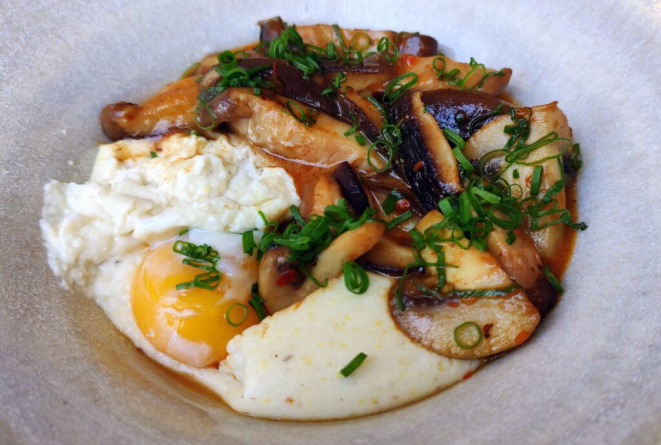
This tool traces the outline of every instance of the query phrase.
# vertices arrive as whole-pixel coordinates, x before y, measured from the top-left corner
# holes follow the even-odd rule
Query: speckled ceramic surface
[[[657,180],[661,165],[661,86],[661,5],[660,0],[580,2],[347,1],[321,2],[285,1],[89,2],[42,0],[24,1],[4,0],[0,5],[0,227],[3,257],[0,261],[0,444],[249,444],[657,444],[661,442],[661,191]],[[87,179],[101,134],[97,115],[104,104],[121,100],[140,101],[206,53],[256,39],[256,21],[279,14],[291,23],[337,22],[349,26],[418,30],[436,37],[459,60],[473,56],[490,66],[514,68],[510,92],[528,106],[559,100],[581,144],[586,164],[579,183],[580,212],[590,229],[579,236],[574,259],[565,280],[566,296],[526,346],[441,395],[393,412],[353,421],[312,424],[264,421],[236,415],[214,399],[183,385],[140,353],[114,328],[92,301],[62,292],[48,269],[38,227],[44,183],[53,178],[81,182]]]

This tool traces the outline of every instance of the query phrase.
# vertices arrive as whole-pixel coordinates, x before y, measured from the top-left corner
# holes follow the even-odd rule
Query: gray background
[[[332,2],[273,1],[97,2],[41,0],[25,1],[5,0],[0,4],[0,230],[3,255],[0,264],[0,444],[184,443],[279,444],[345,443],[368,444],[498,444],[649,444],[661,442],[661,274],[660,147],[661,1],[591,2],[336,1]],[[565,284],[568,293],[527,345],[443,394],[400,410],[354,421],[313,424],[262,421],[234,414],[212,398],[174,381],[172,375],[140,354],[111,324],[91,301],[60,291],[46,264],[38,226],[44,183],[53,178],[81,182],[88,178],[99,139],[98,113],[103,105],[121,100],[141,101],[206,53],[257,39],[256,21],[279,14],[292,23],[336,22],[345,26],[418,30],[437,37],[449,55],[465,61],[470,55],[494,68],[509,66],[515,70],[509,91],[528,106],[559,100],[582,147],[586,164],[579,183],[580,213],[590,228],[581,234]]]

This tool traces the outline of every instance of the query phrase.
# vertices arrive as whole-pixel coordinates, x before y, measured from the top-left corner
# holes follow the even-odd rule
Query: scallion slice
[[[531,196],[537,196],[539,193],[543,171],[543,166],[538,165],[534,167],[531,182],[531,187],[530,192]]]
[[[557,293],[561,293],[565,292],[559,280],[557,279],[548,266],[545,265],[542,270],[543,270],[543,272],[549,280],[549,281],[556,291]]]
[[[363,268],[357,263],[353,261],[349,261],[342,265],[344,280],[346,286],[349,291],[355,294],[363,294],[369,289],[369,277]]]
[[[235,302],[228,308],[225,314],[225,319],[228,324],[233,327],[237,327],[244,323],[247,319],[249,314],[249,310],[247,306],[241,303]],[[236,307],[240,307],[243,311],[243,316],[240,321],[233,321],[231,318],[231,311]]]
[[[470,322],[465,322],[457,326],[454,331],[454,339],[457,345],[462,349],[472,349],[478,346],[483,339],[483,335],[481,327],[475,322],[469,321]],[[471,329],[474,333],[475,340],[466,342],[462,339],[463,334]]]
[[[359,367],[360,367],[367,357],[366,353],[361,352],[354,357],[340,372],[344,377],[348,377],[350,375]]]
[[[253,230],[250,230],[243,232],[242,236],[243,252],[249,255],[252,255],[256,246]]]
[[[394,227],[413,216],[413,212],[410,210],[408,210],[397,217],[393,219],[386,224],[386,230],[392,229]]]

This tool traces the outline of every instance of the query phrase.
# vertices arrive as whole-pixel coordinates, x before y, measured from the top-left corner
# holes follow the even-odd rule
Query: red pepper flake
[[[410,209],[411,205],[410,201],[404,198],[401,199],[396,202],[396,211],[400,213],[402,213]]]
[[[424,164],[423,161],[419,161],[419,162],[415,164],[413,168],[413,172],[417,172],[418,171],[422,168]]]
[[[296,270],[294,269],[289,269],[281,274],[276,281],[277,286],[285,286],[293,283],[297,281],[298,279],[298,274]]]
[[[404,61],[407,66],[409,67],[415,64],[416,62],[416,57],[415,57],[411,55],[404,55],[403,58]]]
[[[489,324],[485,324],[482,329],[483,331],[484,337],[488,339],[489,337],[490,339],[490,331],[493,327],[493,323],[487,323]]]
[[[450,307],[451,307],[455,308],[459,306],[459,304],[458,303],[454,301],[451,301],[446,304]]]
[[[515,341],[518,345],[519,345],[523,343],[530,337],[530,333],[528,331],[524,330],[523,330],[516,336]]]
[[[473,376],[474,372],[475,371],[470,371],[466,373],[462,378],[462,380],[466,380]]]

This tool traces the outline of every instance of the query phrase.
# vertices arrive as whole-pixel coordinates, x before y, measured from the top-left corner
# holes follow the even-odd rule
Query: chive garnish
[[[545,265],[542,270],[555,290],[559,294],[564,292],[564,290],[559,280],[557,279],[548,266]]]
[[[396,205],[399,200],[405,198],[398,190],[394,189],[389,192],[389,193],[384,200],[382,204],[382,209],[386,215],[389,215],[395,211]]]
[[[448,128],[443,128],[443,132],[445,136],[454,146],[459,148],[461,150],[465,149],[466,143],[457,133],[452,130]]]
[[[483,339],[483,335],[481,327],[475,322],[469,321],[470,322],[465,322],[457,326],[454,331],[454,339],[456,344],[462,349],[472,349],[478,346]],[[475,339],[471,342],[466,343],[461,339],[462,335],[469,330],[471,330],[475,333],[474,335]]]
[[[252,256],[256,245],[254,237],[254,234],[252,230],[243,232],[242,237],[242,242],[244,254],[245,253]]]
[[[190,228],[184,228],[186,229],[182,229],[178,234],[180,236],[182,236],[186,234],[190,231]]]
[[[389,230],[396,226],[402,222],[410,218],[414,215],[412,211],[408,210],[390,221],[386,224],[386,230]]]
[[[225,314],[225,319],[228,324],[233,327],[237,327],[244,323],[247,319],[249,314],[249,310],[247,306],[241,303],[235,302],[228,308]],[[243,310],[243,316],[240,321],[233,321],[231,318],[231,313],[233,308],[238,307]]]
[[[297,120],[302,123],[306,126],[311,126],[316,123],[316,120],[311,116],[318,111],[314,108],[310,108],[307,112],[302,108],[300,104],[291,100],[287,100],[285,103],[286,108],[293,117]],[[292,105],[296,108],[296,112],[293,110]]]
[[[362,146],[366,145],[367,143],[367,139],[363,136],[359,134],[360,135],[355,135],[355,138],[358,144]]]
[[[407,72],[400,75],[389,81],[385,88],[384,93],[384,98],[386,102],[393,102],[402,94],[407,90],[413,86],[418,82],[418,77],[416,73],[411,72]],[[406,80],[407,80],[409,80],[405,83],[399,83]]]
[[[153,158],[157,158],[158,156],[157,152],[153,151],[150,152],[150,157]]]
[[[263,304],[264,302],[263,298],[259,295],[258,290],[258,283],[254,283],[251,288],[252,297],[249,301],[249,303],[253,308],[260,321],[268,316],[267,312]]]
[[[173,251],[186,257],[181,263],[201,269],[204,273],[196,275],[193,281],[181,283],[176,285],[176,290],[182,290],[194,288],[200,288],[208,290],[214,290],[219,284],[222,277],[221,273],[216,269],[216,265],[220,258],[219,253],[206,244],[198,245],[180,240],[177,240],[173,245]]]
[[[534,167],[531,181],[531,185],[530,192],[531,196],[537,196],[539,193],[543,171],[543,166],[538,165]]]
[[[342,265],[344,279],[345,285],[349,291],[355,294],[363,294],[369,289],[369,277],[363,268],[357,263],[353,261],[349,261]]]
[[[353,373],[363,363],[367,357],[367,355],[361,352],[354,357],[340,372],[344,377],[347,377]]]

